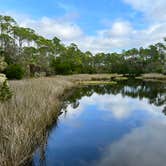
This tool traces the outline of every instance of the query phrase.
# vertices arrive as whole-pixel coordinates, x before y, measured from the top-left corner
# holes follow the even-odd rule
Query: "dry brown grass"
[[[71,88],[74,84],[72,82],[62,78],[61,79],[57,78],[39,78],[41,79],[36,79],[17,81],[12,81],[10,82],[14,95],[11,101],[4,103],[0,105],[0,165],[9,166],[14,166],[21,165],[31,156],[33,152],[35,147],[42,141],[42,137],[47,127],[53,123],[53,121],[57,115],[60,106],[60,102],[59,97],[63,94],[65,89]]]
[[[79,83],[82,85],[97,85],[101,84],[110,85],[114,85],[118,83],[114,81],[104,81],[98,80],[100,81],[83,81]]]
[[[161,74],[157,73],[150,73],[148,74],[144,74],[140,77],[136,77],[139,79],[149,80],[154,81],[166,81],[166,75]]]
[[[81,81],[79,82],[84,81],[101,81],[99,80],[104,81],[112,80],[114,78],[122,78],[123,76],[124,75],[112,74],[90,74],[92,75],[88,74],[80,74],[76,75],[72,75],[66,76],[66,78],[71,80],[74,81]],[[62,75],[61,77],[63,77]]]
[[[58,116],[58,112],[62,103],[60,97],[65,93],[64,91],[73,87],[77,85],[78,82],[87,80],[99,79],[99,80],[112,78],[114,75],[107,75],[84,75],[62,76],[58,76],[50,78],[29,79],[25,80],[17,81],[11,81],[10,84],[14,95],[10,101],[0,104],[0,166],[17,166],[22,165],[29,159],[30,159],[36,147],[41,144],[45,134],[48,126],[52,125],[52,124]]]

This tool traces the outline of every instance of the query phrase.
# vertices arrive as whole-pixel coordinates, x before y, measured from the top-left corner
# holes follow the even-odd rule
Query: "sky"
[[[111,52],[129,49],[134,47],[138,48],[142,46],[146,47],[147,46],[154,43],[161,42],[166,35],[166,0],[158,0],[154,1],[148,0],[46,0],[0,0],[0,14],[13,16],[12,17],[17,21],[20,26],[32,28],[39,34],[50,39],[55,36],[61,39],[61,42],[67,45],[71,43],[76,43],[83,52],[88,50],[94,53],[99,52]]]

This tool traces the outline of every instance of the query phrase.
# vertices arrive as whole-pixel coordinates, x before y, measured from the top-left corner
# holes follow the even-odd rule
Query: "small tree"
[[[12,96],[12,92],[11,92],[7,82],[7,80],[5,80],[2,84],[1,86],[0,84],[0,101],[4,101],[3,102],[10,99]]]

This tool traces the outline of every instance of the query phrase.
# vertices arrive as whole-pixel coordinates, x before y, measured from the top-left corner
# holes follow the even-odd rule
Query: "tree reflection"
[[[118,84],[114,85],[96,85],[84,86],[77,88],[74,92],[64,103],[64,108],[67,107],[68,104],[70,104],[74,107],[72,108],[77,108],[79,105],[79,101],[81,98],[86,96],[89,97],[93,94],[96,93],[100,95],[109,94],[111,94],[116,95],[120,93],[124,97],[126,96],[134,98],[138,98],[141,100],[144,98],[148,99],[149,103],[157,106],[161,106],[165,104],[166,104],[166,86],[164,83],[156,82],[145,82],[145,81],[130,79],[132,80],[119,81]]]

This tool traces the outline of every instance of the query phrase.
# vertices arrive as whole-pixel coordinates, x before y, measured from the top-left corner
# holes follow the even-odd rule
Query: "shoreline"
[[[162,74],[154,73],[150,73],[148,74],[144,74],[138,77],[136,77],[136,79],[140,79],[146,81],[153,81],[166,82],[166,75]]]
[[[80,82],[84,81],[97,80],[110,80],[115,77],[121,77],[118,75],[113,74],[91,75],[86,74],[84,75],[77,75],[61,76],[26,79],[18,81],[9,81],[9,83],[14,95],[13,95],[12,99],[4,103],[1,103],[0,108],[0,166],[18,166],[22,165],[31,158],[37,146],[41,144],[48,127],[52,125],[55,121],[60,111],[62,105],[63,99],[66,95],[66,91],[70,90],[78,86],[80,86]]]
[[[122,75],[114,74],[97,74],[93,75],[85,74],[81,74],[79,75],[59,76],[28,79],[17,81],[9,81],[11,88],[14,93],[14,95],[11,100],[0,105],[0,164],[2,166],[20,166],[26,163],[32,156],[35,150],[38,145],[42,144],[45,134],[47,130],[56,120],[58,116],[62,106],[63,100],[73,88],[75,88],[81,85],[96,84],[115,84],[115,80],[124,80],[127,78]]]

